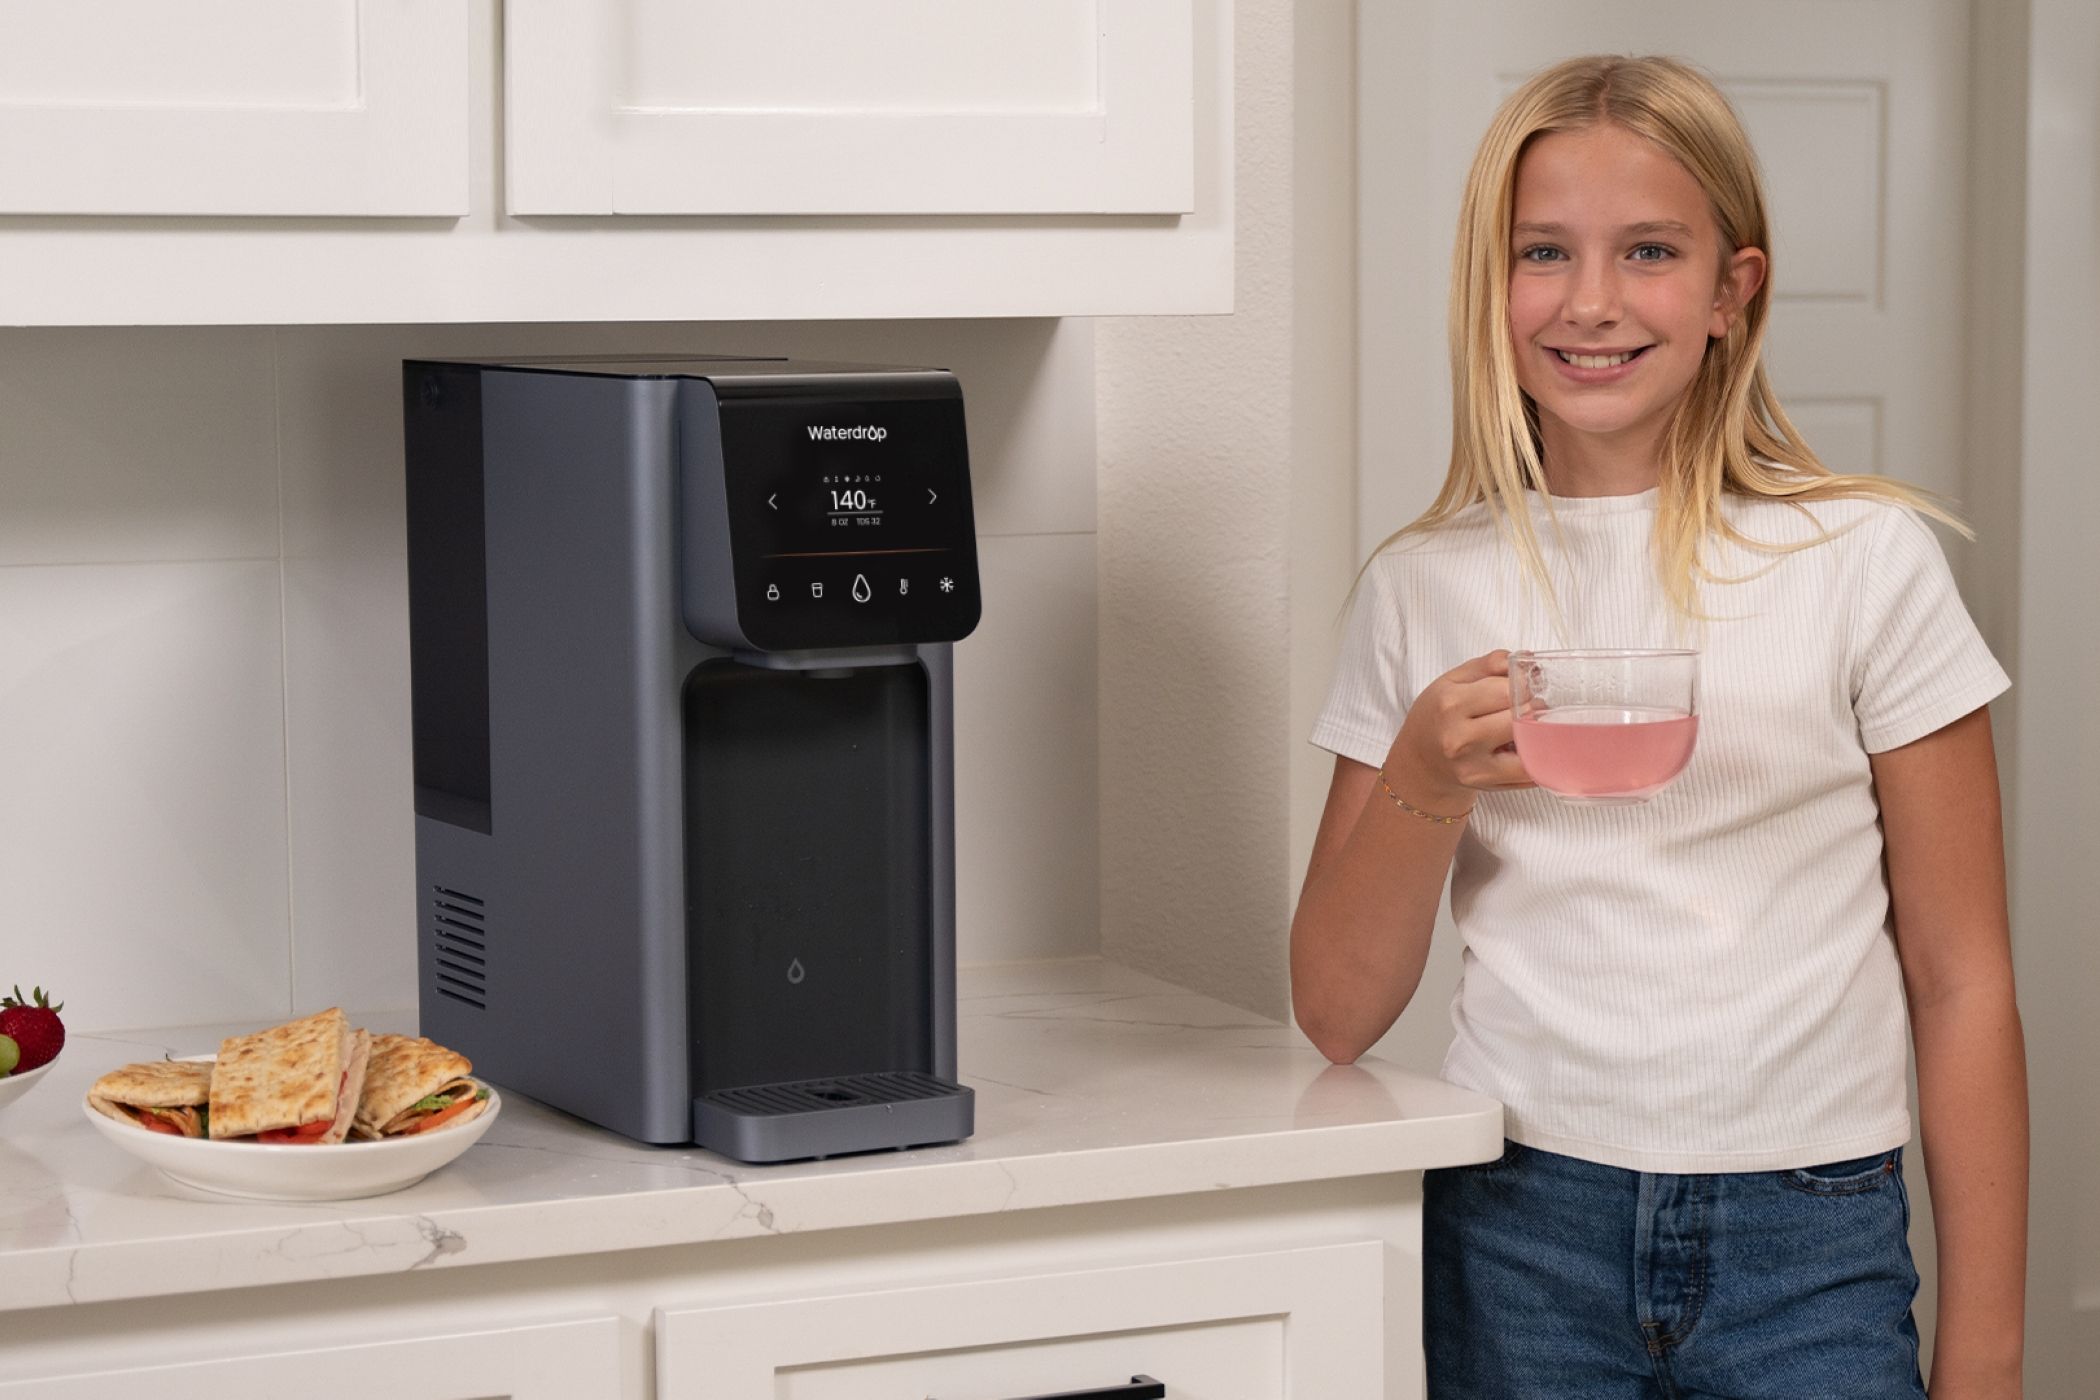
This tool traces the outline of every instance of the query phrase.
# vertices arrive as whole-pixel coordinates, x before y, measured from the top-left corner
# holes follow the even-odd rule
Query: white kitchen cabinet
[[[505,41],[508,202],[512,214],[1182,214],[1193,210],[1193,41],[1189,0],[718,0],[543,0],[508,10]]]
[[[292,7],[263,0],[112,0],[94,7],[0,2],[0,325],[704,321],[1221,313],[1233,308],[1232,5],[1225,0],[535,0],[316,0]]]
[[[286,215],[391,216],[458,215],[467,212],[467,13],[465,0],[319,0],[287,5],[278,0],[102,0],[86,5],[53,5],[44,0],[0,0],[0,213],[60,215]]]
[[[1068,1393],[1123,1384],[1139,1373],[1162,1382],[1181,1400],[1223,1400],[1227,1397],[1374,1396],[1383,1393],[1383,1250],[1369,1240],[1307,1248],[946,1283],[938,1285],[655,1312],[658,1400],[989,1400]]]
[[[76,1037],[39,1091],[10,1107],[0,1167],[0,1397],[335,1395],[281,1382],[302,1369],[359,1377],[359,1394],[406,1400],[555,1393],[598,1400],[1010,1400],[1157,1377],[1175,1400],[1421,1400],[1421,1172],[1495,1156],[1504,1146],[1499,1104],[1373,1060],[1330,1066],[1295,1030],[1106,963],[1076,962],[965,968],[958,975],[958,1053],[978,1097],[977,1135],[948,1146],[752,1168],[694,1149],[643,1147],[516,1096],[480,1143],[415,1188],[371,1200],[294,1204],[205,1197],[119,1154],[82,1119],[80,1100],[97,1077],[151,1048],[173,1055],[252,1025]]]
[[[620,1383],[618,1318],[606,1316],[567,1322],[293,1350],[162,1365],[149,1365],[0,1383],[0,1400],[138,1400],[276,1400],[295,1395],[304,1400],[368,1400],[376,1394],[390,1400],[565,1400],[617,1394]]]
[[[475,1264],[484,1247],[471,1235],[437,1267],[330,1279],[321,1272],[360,1253],[303,1255],[304,1282],[0,1312],[1,1400],[369,1400],[1019,1400],[1124,1384],[1140,1373],[1165,1383],[1170,1400],[1422,1400],[1418,1178],[1405,1173],[976,1217]],[[551,1240],[572,1238],[551,1216],[528,1210]],[[663,1200],[666,1228],[691,1207]],[[363,1225],[343,1238],[384,1237]]]

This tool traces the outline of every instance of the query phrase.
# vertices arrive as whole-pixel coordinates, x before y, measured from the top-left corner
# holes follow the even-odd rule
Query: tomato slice
[[[472,1094],[443,1109],[418,1119],[400,1135],[404,1136],[430,1131],[456,1118],[477,1101]]]
[[[142,1112],[136,1119],[139,1125],[151,1131],[180,1137],[184,1135],[181,1129],[149,1112]]]
[[[327,1134],[336,1120],[332,1119],[300,1125],[292,1129],[266,1130],[255,1135],[257,1141],[268,1144],[307,1144],[314,1143]],[[338,1104],[347,1085],[347,1069],[339,1077]]]

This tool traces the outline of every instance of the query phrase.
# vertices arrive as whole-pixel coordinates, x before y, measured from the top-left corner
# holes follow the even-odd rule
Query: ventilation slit
[[[433,886],[430,952],[433,964],[433,986],[437,994],[476,1008],[486,1010],[488,950],[484,899],[445,886]]]

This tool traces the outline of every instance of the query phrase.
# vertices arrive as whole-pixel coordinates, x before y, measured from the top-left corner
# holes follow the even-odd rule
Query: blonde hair
[[[1664,57],[1592,56],[1567,60],[1535,75],[1502,105],[1482,141],[1466,181],[1453,262],[1449,326],[1454,402],[1452,454],[1443,487],[1428,510],[1381,545],[1374,555],[1410,533],[1434,529],[1482,501],[1514,542],[1525,569],[1552,602],[1554,593],[1522,493],[1535,489],[1551,511],[1535,403],[1518,385],[1508,308],[1516,169],[1529,143],[1541,134],[1616,125],[1657,144],[1693,175],[1707,195],[1726,252],[1748,247],[1770,252],[1769,226],[1755,156],[1735,112],[1709,78],[1688,64]],[[1702,548],[1710,535],[1778,555],[1826,541],[1826,532],[1792,545],[1753,540],[1736,529],[1719,507],[1723,492],[1800,503],[1850,497],[1874,497],[1914,508],[1974,537],[1932,494],[1884,476],[1834,474],[1818,459],[1782,410],[1760,358],[1773,285],[1769,271],[1722,337],[1711,341],[1663,436],[1654,541],[1656,567],[1667,596],[1684,616],[1697,617],[1698,580],[1725,581],[1705,565]]]

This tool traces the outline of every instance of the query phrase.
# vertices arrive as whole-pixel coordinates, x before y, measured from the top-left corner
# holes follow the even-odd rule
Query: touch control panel
[[[967,636],[979,620],[980,600],[962,404],[959,394],[934,398],[744,397],[722,384],[719,411],[725,500],[738,627],[751,644],[768,651],[947,642]]]

